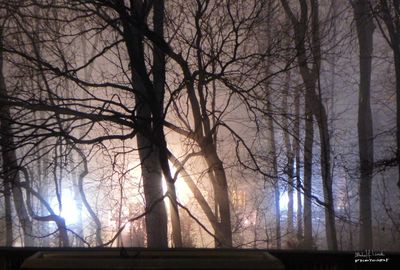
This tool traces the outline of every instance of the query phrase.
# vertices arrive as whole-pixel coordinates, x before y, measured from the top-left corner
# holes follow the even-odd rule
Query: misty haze
[[[0,247],[76,247],[231,248],[351,251],[364,250],[400,252],[400,0],[298,0],[222,0],[147,0],[44,0],[0,1]]]

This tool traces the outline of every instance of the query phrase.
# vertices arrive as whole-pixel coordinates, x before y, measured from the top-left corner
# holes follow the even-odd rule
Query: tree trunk
[[[3,180],[4,193],[5,213],[5,246],[12,246],[13,240],[12,220],[11,197],[11,183],[7,177],[4,177]],[[5,133],[6,131],[3,127],[3,121],[7,121],[8,114],[8,110],[6,106],[0,107],[0,126],[1,124],[0,134],[2,157],[3,168],[2,169],[3,173],[7,173],[7,169],[5,166],[5,149],[2,147],[8,142],[2,140],[6,140],[6,136],[9,135]],[[0,95],[6,94],[6,87],[4,79],[3,68],[3,30],[0,24]]]
[[[389,38],[388,42],[393,51],[394,63],[395,67],[396,85],[396,143],[397,141],[396,157],[398,164],[398,174],[397,185],[400,189],[400,12],[399,14],[400,6],[400,2],[397,0],[388,1],[386,0],[380,0],[381,18],[385,24],[387,29]]]
[[[64,218],[60,216],[55,214],[53,210],[47,201],[37,192],[31,188],[31,181],[26,168],[22,168],[21,171],[24,175],[26,181],[21,185],[26,191],[26,198],[27,210],[32,217],[34,219],[38,221],[46,222],[55,222],[59,232],[59,236],[60,246],[65,247],[69,247],[69,240],[68,236],[67,229]],[[40,203],[44,206],[49,213],[49,215],[45,216],[39,216],[35,214],[32,208],[31,201],[31,197],[32,195],[38,199]]]
[[[156,200],[163,196],[162,183],[162,174],[159,162],[158,151],[150,141],[142,134],[138,134],[137,139],[141,164],[143,182],[144,194],[146,202],[146,208],[150,208]],[[164,203],[160,203],[154,207],[152,212],[147,215],[146,216],[147,247],[151,247],[164,248],[168,247],[167,230],[167,215]],[[141,118],[145,115],[143,109],[138,112]]]
[[[319,124],[319,131],[321,143],[321,173],[323,182],[323,186],[325,209],[325,225],[328,249],[334,250],[338,250],[337,241],[335,219],[334,202],[333,198],[332,181],[331,169],[330,160],[331,152],[328,126],[326,110],[321,103],[320,97],[318,103],[319,104],[317,112],[317,120]]]
[[[308,38],[306,35],[308,31],[308,4],[306,0],[300,0],[300,19],[297,19],[295,15],[291,9],[287,0],[280,0],[283,6],[292,23],[296,44],[297,58],[301,75],[306,89],[306,131],[308,121],[312,121],[312,115],[317,120],[321,144],[321,170],[325,203],[325,223],[328,248],[336,251],[337,245],[333,197],[330,159],[331,149],[326,110],[322,102],[319,81],[321,58],[321,46],[319,26],[319,5],[317,0],[311,0],[311,42],[310,46],[311,56],[309,56],[306,47]],[[312,148],[312,139],[311,144],[306,147]],[[311,66],[307,63],[311,62]]]
[[[372,229],[371,194],[371,188],[373,168],[373,132],[372,115],[370,101],[370,93],[373,41],[373,34],[374,28],[372,15],[370,11],[370,4],[368,0],[358,0],[353,2],[353,7],[359,44],[359,58],[360,74],[359,97],[358,120],[358,135],[359,147],[360,169],[360,184],[359,188],[360,200],[360,233],[359,237],[360,241],[360,249],[373,249]]]
[[[83,204],[96,225],[96,233],[95,231],[96,239],[96,244],[97,246],[101,246],[103,244],[101,234],[101,230],[102,228],[100,220],[97,215],[92,208],[87,200],[84,188],[83,182],[85,177],[88,173],[89,172],[87,159],[82,150],[77,147],[78,146],[73,145],[72,147],[73,147],[80,157],[82,161],[83,165],[83,168],[81,172],[78,177],[78,181],[77,186],[79,192],[80,198],[81,199]]]
[[[265,96],[267,115],[266,119],[267,129],[268,146],[267,151],[268,151],[267,156],[270,157],[270,166],[269,172],[272,177],[274,193],[275,226],[276,242],[276,248],[281,250],[281,222],[280,199],[280,188],[278,174],[278,166],[276,146],[275,132],[273,120],[272,115],[272,102],[270,94],[270,85],[269,81],[265,81]],[[269,1],[267,5],[266,24],[266,33],[267,51],[270,51],[272,46],[271,29],[270,25],[273,18],[272,13],[273,6],[273,2]],[[266,77],[270,76],[271,68],[270,57],[267,57],[265,65],[265,71]],[[267,227],[265,230],[267,231]]]
[[[396,152],[398,163],[398,178],[397,185],[400,190],[400,29],[399,31],[396,45],[397,49],[394,49],[395,74],[396,78],[396,132],[397,150],[397,154]],[[399,25],[400,23],[400,17],[399,19]]]
[[[162,50],[158,48],[157,44],[154,44],[153,55],[153,81],[155,96],[157,97],[158,105],[155,114],[153,111],[153,116],[156,115],[154,124],[157,136],[160,162],[164,177],[167,182],[167,188],[169,195],[169,200],[171,205],[170,209],[172,233],[172,241],[174,247],[182,247],[182,233],[178,206],[174,180],[172,177],[168,161],[169,160],[167,152],[167,145],[163,128],[164,118],[163,110],[164,112],[165,74],[165,55]],[[164,37],[164,17],[165,9],[163,0],[155,0],[153,4],[153,18],[154,32],[161,37]]]
[[[142,173],[146,210],[153,206],[152,211],[146,215],[147,247],[164,248],[168,247],[168,222],[165,204],[163,201],[154,205],[153,204],[163,196],[162,181],[162,164],[160,164],[160,147],[164,147],[160,144],[160,116],[162,112],[158,111],[163,100],[155,92],[154,86],[150,79],[145,62],[144,38],[142,33],[131,24],[131,20],[146,24],[146,14],[142,14],[145,10],[144,3],[140,0],[134,0],[130,2],[132,7],[128,8],[123,1],[116,2],[116,9],[119,13],[123,29],[123,35],[129,56],[133,88],[136,92],[136,111],[135,120],[138,128],[137,141]]]
[[[295,168],[296,187],[297,191],[297,238],[300,244],[303,240],[303,225],[302,218],[303,220],[302,213],[302,198],[301,193],[302,195],[301,188],[302,186],[300,174],[300,116],[300,90],[296,88],[295,99],[294,97],[295,108],[294,137],[294,142]]]
[[[12,133],[11,132],[11,127],[10,108],[7,106],[2,106],[0,110],[0,128],[1,134],[0,143],[2,154],[3,164],[4,180],[6,189],[11,188],[15,209],[24,234],[23,241],[25,247],[32,246],[34,245],[33,237],[32,224],[25,206],[23,195],[20,185],[20,179],[16,151]],[[7,93],[3,70],[3,43],[2,28],[0,28],[0,95],[6,97]],[[7,235],[12,234],[10,227],[10,220],[6,219],[7,231]],[[9,208],[9,196],[6,196],[6,202]],[[6,209],[6,214],[10,214],[10,209]],[[6,242],[10,243],[10,238]],[[9,193],[7,190],[5,193]]]
[[[220,231],[215,231],[218,240],[217,247],[223,247],[227,248],[232,247],[231,217],[230,216],[230,205],[228,189],[227,180],[225,172],[222,161],[219,158],[216,152],[215,146],[212,143],[210,139],[208,143],[200,144],[204,157],[211,172],[214,176],[212,182],[214,190],[215,198],[214,197],[218,212],[214,215],[220,218]]]
[[[311,199],[312,191],[312,171],[313,163],[312,165],[313,155],[314,126],[313,117],[310,109],[309,100],[309,94],[306,93],[305,104],[305,132],[304,155],[304,205],[304,247],[310,249],[313,247],[312,224],[312,203]]]
[[[11,191],[10,185],[7,181],[3,181],[4,193],[5,216],[5,243],[4,243],[6,247],[11,247],[13,243],[13,239],[12,220],[11,199],[11,194],[10,189]]]
[[[281,250],[281,224],[280,201],[280,191],[278,175],[278,167],[276,147],[275,132],[272,117],[268,116],[267,119],[267,125],[269,136],[269,150],[268,154],[271,158],[271,172],[273,179],[274,192],[275,208],[275,218],[276,248]],[[267,112],[271,112],[271,104],[269,100],[269,95],[267,95]]]
[[[283,129],[284,134],[283,134],[286,151],[286,158],[287,160],[285,168],[285,173],[287,176],[287,184],[288,202],[287,227],[288,241],[291,242],[291,236],[294,231],[294,198],[293,194],[294,188],[293,190],[294,184],[294,168],[293,166],[294,158],[291,141],[290,141],[288,117],[290,113],[288,105],[288,99],[290,84],[290,72],[288,71],[286,75],[286,80],[285,78],[286,83],[284,87],[283,95],[282,100],[282,109],[284,110],[282,122],[284,131]]]
[[[215,235],[217,236],[223,235],[221,225],[218,220],[218,219],[213,212],[210,206],[193,180],[189,174],[184,168],[184,164],[183,164],[171,153],[169,153],[170,160],[173,164],[193,194],[195,199],[196,199],[207,218],[213,228]],[[216,245],[218,245],[218,237],[215,237]]]

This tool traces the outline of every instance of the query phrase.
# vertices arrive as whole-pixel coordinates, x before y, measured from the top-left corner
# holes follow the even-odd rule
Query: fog
[[[0,1],[0,218],[0,245],[20,247],[174,247],[360,250],[369,249],[400,251],[400,195],[399,166],[400,132],[400,33],[395,1],[262,1],[160,1],[77,1]]]

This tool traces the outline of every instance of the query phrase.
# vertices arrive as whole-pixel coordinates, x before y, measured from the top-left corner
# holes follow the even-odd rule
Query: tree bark
[[[283,137],[286,150],[286,160],[285,173],[287,177],[287,185],[288,201],[287,226],[288,242],[291,242],[291,236],[294,231],[294,198],[293,194],[294,190],[294,156],[292,146],[290,139],[289,130],[288,115],[290,114],[288,104],[288,99],[290,84],[290,72],[288,71],[285,79],[286,83],[284,89],[282,100],[282,108],[284,111],[283,119],[282,120],[284,132]]]
[[[4,191],[4,195],[5,215],[5,243],[4,243],[6,247],[11,247],[13,243],[13,239],[12,220],[11,199],[11,194],[10,189],[11,191],[10,184],[6,181],[4,179],[3,183]]]
[[[176,194],[168,163],[167,146],[163,129],[164,121],[163,103],[164,99],[165,67],[165,51],[172,53],[163,38],[163,22],[164,10],[163,1],[148,2],[139,0],[133,0],[129,2],[132,7],[128,8],[123,1],[117,2],[114,7],[119,14],[122,22],[124,40],[127,47],[131,65],[133,87],[136,92],[136,122],[138,129],[137,139],[142,169],[143,184],[147,208],[151,206],[153,202],[162,196],[162,173],[168,183],[168,190],[170,201],[173,205],[172,209],[173,246],[181,246],[179,212],[176,206]],[[165,205],[160,202],[146,218],[146,226],[149,246],[156,247],[167,247],[167,221]],[[154,18],[154,31],[149,39],[154,43],[153,52],[154,59],[153,66],[153,80],[151,80],[146,63],[144,46],[145,42],[141,25],[147,29],[147,15],[146,11],[153,4]]]
[[[396,140],[397,146],[396,153],[396,157],[398,164],[398,174],[397,185],[400,189],[400,2],[397,0],[388,1],[386,0],[380,0],[381,15],[381,19],[385,23],[387,30],[388,35],[384,34],[386,37],[386,39],[393,51],[394,63],[395,67],[396,87]],[[382,33],[384,30],[380,26]]]
[[[294,137],[294,142],[295,168],[295,174],[297,194],[297,239],[300,244],[303,240],[303,224],[302,219],[303,221],[302,204],[302,195],[301,197],[302,192],[300,192],[302,187],[300,172],[300,166],[301,168],[300,161],[300,94],[301,94],[299,89],[296,89],[295,98],[294,97],[295,112],[294,133],[295,139]]]
[[[371,189],[374,157],[373,148],[373,130],[371,106],[370,102],[372,58],[373,44],[373,33],[374,29],[373,18],[370,9],[370,4],[368,0],[355,0],[353,4],[354,15],[356,23],[357,33],[359,44],[359,60],[360,74],[359,97],[358,120],[358,135],[359,147],[360,169],[360,183],[359,187],[360,201],[360,233],[359,237],[360,243],[360,249],[373,249],[372,228],[371,193]]]
[[[209,169],[213,175],[214,180],[212,182],[214,190],[215,198],[214,198],[217,205],[217,211],[214,215],[220,218],[220,231],[215,232],[218,240],[217,243],[217,247],[232,247],[232,234],[231,230],[230,209],[230,205],[228,189],[227,180],[225,172],[222,161],[219,158],[214,145],[210,139],[205,143],[201,143],[200,145]]]
[[[5,212],[5,246],[12,246],[13,242],[12,218],[11,199],[11,184],[6,176],[3,179],[4,194]],[[7,175],[7,169],[5,166],[5,159],[4,161],[5,153],[5,149],[3,149],[3,145],[7,143],[6,141],[3,144],[3,139],[5,140],[7,135],[3,127],[3,121],[7,121],[6,120],[8,116],[8,111],[6,106],[0,107],[0,127],[1,125],[0,134],[0,139],[2,143],[1,147],[2,155],[3,166],[2,170],[5,175]],[[3,68],[3,30],[0,24],[0,95],[6,94],[6,87],[4,79]]]
[[[160,112],[160,104],[162,104],[160,93],[157,94],[153,84],[150,79],[145,62],[144,39],[143,34],[131,23],[134,21],[139,24],[146,24],[146,14],[142,14],[145,10],[144,5],[148,3],[139,0],[131,1],[132,8],[128,9],[123,2],[118,2],[116,8],[120,16],[123,27],[123,35],[130,59],[133,87],[136,91],[136,116],[135,116],[138,128],[137,141],[141,166],[146,209],[148,209],[158,200],[163,196],[162,181],[162,165],[167,166],[159,163],[162,158],[160,149],[162,141],[160,127],[162,111]],[[158,203],[146,217],[147,246],[152,247],[163,248],[168,247],[168,222],[166,210],[164,203]]]
[[[297,57],[301,76],[304,82],[306,94],[306,130],[308,121],[312,121],[313,115],[317,121],[321,144],[320,150],[321,158],[321,171],[325,204],[325,226],[328,249],[337,250],[337,243],[334,206],[333,197],[330,157],[331,153],[330,139],[328,127],[328,120],[325,107],[322,102],[319,82],[319,78],[321,59],[321,46],[319,30],[319,5],[317,0],[312,0],[310,5],[311,7],[311,43],[310,48],[312,61],[309,61],[306,46],[308,27],[308,5],[306,0],[300,0],[300,19],[297,19],[290,7],[287,0],[280,0],[283,6],[287,15],[291,21],[293,26],[296,45]],[[312,62],[311,67],[308,62]],[[307,147],[312,147],[312,143]]]
[[[177,198],[174,180],[172,176],[168,161],[169,160],[167,152],[167,145],[163,128],[164,126],[164,117],[163,110],[164,112],[165,74],[165,53],[154,43],[153,56],[153,81],[155,94],[158,100],[158,105],[156,113],[157,117],[155,117],[155,128],[157,135],[160,162],[164,177],[167,183],[167,190],[169,194],[169,201],[171,205],[170,209],[170,213],[172,232],[172,237],[173,247],[182,247],[182,233],[180,221],[179,211],[177,203]],[[153,18],[154,32],[161,37],[164,38],[164,17],[165,9],[163,0],[155,0],[153,3]]]
[[[217,236],[223,235],[221,225],[214,213],[194,181],[184,167],[184,164],[179,161],[172,153],[169,153],[169,158],[170,160],[177,170],[177,171],[182,177],[185,182],[193,194],[195,199],[196,199],[207,218],[213,228],[215,235],[215,241],[217,246],[221,244],[221,240]]]
[[[304,154],[304,175],[303,179],[304,183],[304,217],[303,215],[304,223],[304,247],[310,249],[313,247],[312,222],[312,203],[311,199],[312,191],[312,171],[313,163],[312,165],[313,155],[314,126],[313,117],[310,108],[310,100],[309,94],[306,93],[305,102],[305,131]]]
[[[15,146],[11,129],[11,119],[9,106],[2,106],[0,110],[0,129],[1,133],[0,143],[2,153],[4,180],[6,189],[10,188],[12,193],[15,209],[24,234],[23,241],[25,247],[32,246],[34,245],[33,236],[32,224],[28,213],[25,204],[22,191],[20,185],[19,165],[18,164]],[[3,37],[2,28],[0,28],[0,95],[7,98],[7,91],[3,71]],[[8,226],[7,231],[8,238],[10,233],[12,237],[12,232]],[[6,219],[6,224],[10,226],[10,221]],[[10,209],[6,209],[7,213],[6,214],[10,215]],[[8,195],[5,202],[10,203]],[[10,243],[10,238],[5,241]],[[10,193],[7,190],[6,193]]]
[[[281,249],[281,224],[280,201],[280,188],[278,176],[278,167],[276,147],[275,133],[273,121],[271,116],[267,116],[267,123],[269,138],[268,156],[272,157],[271,158],[271,172],[273,179],[274,196],[275,206],[275,223],[276,245],[276,249]],[[270,112],[272,111],[270,99],[268,94],[267,94],[267,111]]]
[[[270,82],[266,80],[265,85],[265,96],[267,115],[266,119],[267,129],[267,137],[268,143],[267,152],[267,156],[270,157],[270,165],[269,172],[273,178],[272,181],[274,192],[274,200],[275,222],[276,246],[277,249],[281,249],[281,222],[280,199],[280,185],[278,175],[278,164],[276,147],[275,130],[272,115],[272,103],[270,91]],[[267,5],[266,24],[266,35],[267,51],[271,50],[272,39],[271,34],[271,29],[270,24],[273,19],[272,12],[273,6],[273,2],[269,1]],[[267,57],[265,65],[265,71],[266,77],[270,76],[271,70],[271,64],[270,57]],[[265,230],[267,231],[267,227]]]

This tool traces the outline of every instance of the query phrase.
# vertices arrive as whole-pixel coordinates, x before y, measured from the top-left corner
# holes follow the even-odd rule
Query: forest
[[[0,247],[134,247],[165,248],[169,247],[333,250],[377,250],[400,251],[400,0],[23,0],[0,0]]]

